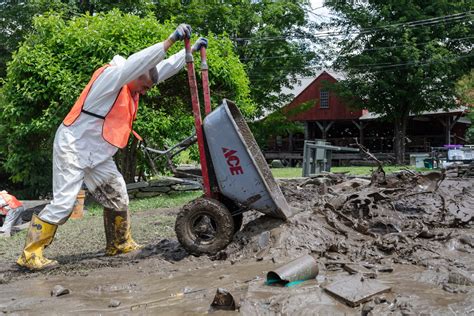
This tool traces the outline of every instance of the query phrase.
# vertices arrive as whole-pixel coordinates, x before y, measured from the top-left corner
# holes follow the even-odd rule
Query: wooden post
[[[334,121],[326,121],[318,122],[320,121],[315,121],[315,122],[321,131],[322,133],[322,139],[326,140],[327,138],[327,133],[334,123]]]
[[[308,140],[309,138],[309,123],[310,122],[306,121],[304,123],[304,140]]]
[[[454,126],[462,116],[463,114],[464,113],[459,113],[451,122],[451,116],[446,116],[443,121],[443,118],[438,118],[439,122],[444,126],[445,130],[445,141],[447,145],[450,145],[451,143],[451,131]]]
[[[288,149],[291,153],[293,150],[293,134],[290,130],[289,134],[288,143]]]
[[[359,129],[359,143],[364,146],[364,130],[368,123],[366,122],[361,121],[358,123],[357,121],[353,120],[352,119],[353,124]]]

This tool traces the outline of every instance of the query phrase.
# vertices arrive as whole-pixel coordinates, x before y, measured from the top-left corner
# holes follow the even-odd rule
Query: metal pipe
[[[319,271],[317,264],[314,258],[310,255],[306,255],[296,259],[273,271],[268,272],[267,277],[267,284],[269,285],[276,284],[289,286],[287,285],[293,282],[304,281],[314,279],[317,275]]]
[[[359,149],[347,147],[341,147],[328,145],[314,144],[309,144],[305,145],[308,146],[310,148],[317,148],[339,151],[358,152],[359,152]]]
[[[189,85],[190,89],[193,112],[194,119],[200,157],[201,168],[203,181],[203,187],[205,196],[210,197],[212,196],[210,185],[208,169],[204,143],[203,131],[202,126],[202,119],[200,109],[196,79],[192,53],[191,49],[190,40],[187,38],[184,39],[185,47],[185,52]]]

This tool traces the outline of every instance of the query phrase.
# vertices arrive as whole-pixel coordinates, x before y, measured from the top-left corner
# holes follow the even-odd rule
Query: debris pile
[[[71,246],[59,249],[61,268],[52,271],[51,288],[57,284],[56,276],[64,277],[60,283],[71,289],[70,295],[56,299],[55,295],[65,294],[69,289],[55,288],[52,293],[55,305],[69,311],[72,301],[81,306],[85,288],[99,298],[90,304],[92,309],[76,311],[94,313],[142,311],[176,314],[201,313],[225,310],[238,310],[242,315],[306,314],[310,315],[359,314],[363,315],[454,314],[472,314],[474,291],[474,236],[472,226],[474,211],[474,179],[447,172],[418,173],[409,170],[387,175],[380,165],[371,177],[356,177],[339,174],[325,174],[317,177],[279,180],[281,189],[295,214],[286,223],[253,210],[245,213],[243,226],[226,249],[213,256],[196,257],[188,254],[175,238],[151,237],[142,251],[133,256],[104,257],[102,251],[70,256]],[[29,289],[33,280],[43,285],[42,274],[26,274],[5,264],[0,276],[4,292],[26,297],[12,302],[5,293],[0,310],[9,312],[36,308],[37,301],[31,301]],[[134,224],[149,230],[153,234],[169,220],[170,230],[178,209],[166,209],[166,217],[157,218],[155,210],[137,213]],[[87,237],[89,248],[93,242],[101,248],[104,240],[95,240],[102,228],[91,225],[75,234]],[[22,283],[24,288],[15,289]],[[49,287],[44,294],[49,296]]]
[[[367,178],[359,178],[330,174],[308,179],[295,179],[281,180],[280,186],[290,205],[300,211],[286,223],[258,214],[246,214],[246,224],[241,232],[237,233],[232,244],[217,258],[228,258],[233,262],[253,258],[258,261],[266,260],[278,263],[309,253],[318,258],[321,275],[332,273],[357,274],[359,278],[376,278],[379,273],[392,273],[395,265],[413,265],[437,271],[433,275],[427,274],[427,283],[451,293],[467,293],[472,285],[473,243],[471,225],[474,218],[474,180],[447,177],[443,172],[418,173],[406,170],[398,173],[387,175],[383,173]],[[360,292],[366,296],[348,302],[348,293],[334,294],[351,307],[366,301],[365,297],[373,296]],[[388,290],[383,285],[370,283],[377,294]],[[404,297],[399,297],[398,311],[408,307],[401,303]],[[453,259],[453,250],[457,257]]]
[[[447,176],[465,178],[474,177],[474,162],[472,162],[468,164],[467,163],[461,164],[457,163],[452,165],[447,168]]]

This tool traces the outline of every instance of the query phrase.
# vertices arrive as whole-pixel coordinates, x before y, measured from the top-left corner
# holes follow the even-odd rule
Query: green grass
[[[141,211],[159,208],[166,208],[177,207],[183,205],[196,198],[203,195],[202,191],[198,191],[182,192],[169,194],[165,194],[154,197],[147,198],[133,199],[130,200],[129,208],[132,212],[136,212]],[[99,204],[94,204],[86,206],[87,214],[91,216],[95,216],[102,215],[103,207]]]
[[[330,172],[337,173],[346,173],[351,175],[366,176],[371,174],[377,167],[363,166],[347,166],[343,167],[332,167]],[[287,178],[302,177],[302,168],[273,168],[271,170],[275,178]],[[414,166],[385,166],[384,169],[386,173],[391,173],[406,169],[415,170]],[[426,171],[431,169],[426,169],[415,169],[418,171]]]

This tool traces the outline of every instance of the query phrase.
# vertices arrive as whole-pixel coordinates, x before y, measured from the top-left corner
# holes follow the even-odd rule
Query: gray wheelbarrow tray
[[[221,105],[205,117],[203,124],[204,132],[218,186],[221,193],[230,199],[237,202],[250,209],[254,209],[271,216],[285,220],[291,216],[291,210],[272,174],[259,147],[256,142],[238,107],[231,101],[224,99]]]

